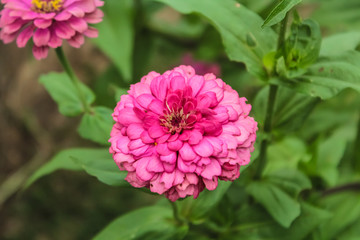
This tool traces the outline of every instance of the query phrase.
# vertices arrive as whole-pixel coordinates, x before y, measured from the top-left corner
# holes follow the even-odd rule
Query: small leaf
[[[299,4],[302,0],[283,0],[277,5],[276,5],[274,9],[273,9],[265,20],[262,26],[263,27],[269,27],[278,23],[284,19],[287,12],[291,10],[295,5]]]
[[[112,158],[110,154],[107,149],[107,154],[106,158],[98,159],[91,159],[79,158],[77,155],[71,158],[80,166],[90,175],[96,177],[100,181],[108,185],[115,186],[129,186],[127,182],[124,179],[128,173],[124,171],[120,171],[116,164]]]
[[[230,59],[239,62],[244,62],[249,72],[254,75],[262,79],[268,78],[266,71],[262,65],[262,58],[268,53],[275,50],[276,42],[276,35],[271,28],[261,29],[262,19],[255,13],[249,10],[244,6],[232,0],[211,1],[205,0],[156,0],[165,3],[169,5],[182,13],[188,14],[191,13],[198,13],[207,18],[219,32],[222,38],[225,49]]]
[[[101,107],[96,107],[92,108],[92,113],[85,113],[82,119],[78,129],[79,134],[84,138],[88,139],[103,145],[109,145],[108,141],[110,137],[110,133],[113,125],[112,110],[108,108],[99,106]]]
[[[96,27],[99,31],[99,37],[93,39],[94,43],[112,60],[119,71],[127,82],[132,81],[132,54],[134,42],[134,26],[133,28],[134,13],[133,0],[122,0],[120,1],[106,1],[106,3],[102,9],[105,14],[102,22],[97,24]]]
[[[277,79],[271,79],[270,82],[274,84],[285,86],[314,97],[319,97],[323,99],[327,99],[336,95],[341,91],[347,88],[351,88],[360,92],[360,53],[355,51],[350,51],[338,56],[322,58],[316,63],[309,68],[305,75],[296,78],[283,80]]]
[[[190,197],[178,202],[177,203],[179,207],[181,215],[182,215],[193,223],[198,224],[203,222],[207,219],[204,217],[217,205],[227,191],[230,186],[231,186],[232,182],[219,181],[218,186],[215,190],[211,191],[205,190],[201,193],[197,199],[190,198]]]
[[[292,78],[297,76],[305,72],[301,70],[307,68],[311,64],[316,61],[319,55],[320,48],[322,39],[320,27],[316,22],[310,19],[307,19],[303,21],[299,21],[294,20],[291,26],[290,34],[285,43],[285,62],[286,66],[289,71],[285,76],[288,78]],[[301,71],[298,73],[299,70]]]
[[[23,188],[26,188],[38,179],[55,171],[63,169],[64,170],[68,170],[77,171],[82,170],[81,166],[75,163],[72,158],[83,159],[83,161],[103,161],[106,159],[112,162],[111,156],[108,149],[77,148],[63,150],[56,154],[53,158],[38,169],[34,172],[26,182]]]
[[[60,113],[66,116],[76,116],[84,112],[84,108],[81,101],[78,91],[75,86],[66,73],[57,73],[54,72],[46,74],[40,76],[39,82],[44,85],[44,86],[49,93],[53,99],[58,105]],[[94,102],[95,96],[91,90],[85,85],[81,83],[80,85],[81,89],[85,96],[86,101],[89,105]]]
[[[263,205],[276,221],[283,227],[288,228],[291,224],[300,214],[300,204],[297,202],[286,193],[282,190],[276,186],[270,183],[266,182],[251,182],[247,188],[247,192],[254,197],[256,201]]]
[[[149,207],[143,208],[130,212],[120,217],[115,220],[102,230],[99,234],[94,237],[94,240],[130,240],[137,239],[146,240],[157,239],[161,240],[174,239],[174,240],[181,239],[188,233],[188,226],[184,225],[178,226],[172,216],[171,208],[168,208],[160,206]]]

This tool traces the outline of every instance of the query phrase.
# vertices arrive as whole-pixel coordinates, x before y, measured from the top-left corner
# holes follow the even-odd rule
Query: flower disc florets
[[[97,30],[89,25],[97,23],[102,21],[103,12],[97,8],[103,5],[103,1],[99,0],[0,0],[4,4],[4,8],[0,13],[0,38],[5,43],[9,43],[15,40],[19,48],[24,47],[31,38],[33,39],[33,53],[36,59],[42,59],[47,57],[49,48],[56,48],[62,45],[64,39],[73,47],[78,48],[84,43],[84,36],[93,38],[98,36]]]
[[[112,130],[110,139],[111,145],[110,150],[116,163],[121,170],[128,172],[126,180],[135,187],[147,187],[153,192],[164,194],[172,201],[192,195],[196,198],[205,187],[210,190],[214,190],[217,186],[218,180],[232,181],[240,176],[240,166],[248,164],[256,137],[257,125],[253,118],[248,116],[252,106],[245,103],[247,99],[239,97],[236,91],[212,74],[196,75],[193,68],[189,66],[179,66],[161,75],[155,72],[151,72],[142,78],[140,83],[132,85],[127,95],[122,96],[114,111],[113,116],[115,123]]]

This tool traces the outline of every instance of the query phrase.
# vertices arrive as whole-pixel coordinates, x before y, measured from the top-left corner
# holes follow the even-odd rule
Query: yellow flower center
[[[36,11],[37,12],[44,13],[55,12],[60,11],[62,6],[63,6],[63,0],[32,0],[32,10]]]

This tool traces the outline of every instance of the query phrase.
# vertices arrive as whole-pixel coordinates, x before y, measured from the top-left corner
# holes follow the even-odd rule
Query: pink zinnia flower
[[[102,21],[103,12],[97,8],[103,5],[102,0],[1,0],[1,3],[4,4],[4,8],[0,13],[0,38],[5,43],[10,43],[16,39],[17,46],[21,48],[25,46],[28,41],[33,37],[33,53],[36,59],[42,59],[47,57],[49,48],[56,48],[61,46],[64,39],[73,47],[78,48],[84,43],[84,35],[93,38],[98,36],[97,30],[89,25]]]
[[[218,180],[232,181],[239,177],[240,166],[248,164],[256,137],[257,125],[253,118],[248,116],[252,106],[246,103],[246,98],[239,98],[238,93],[213,74],[197,75],[191,66],[180,66],[162,74],[151,72],[142,78],[140,82],[131,86],[128,94],[122,96],[114,111],[113,116],[115,123],[112,130],[110,139],[111,145],[110,150],[116,163],[121,170],[128,171],[126,179],[133,187],[147,187],[153,192],[164,194],[172,201],[192,195],[196,198],[205,187],[210,190],[217,188]]]

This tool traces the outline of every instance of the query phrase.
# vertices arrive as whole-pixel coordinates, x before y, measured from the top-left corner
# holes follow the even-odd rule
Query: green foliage
[[[182,239],[186,234],[189,228],[185,225],[179,225],[172,217],[172,213],[170,208],[158,206],[153,206],[135,210],[118,218],[111,223],[97,235],[95,236],[94,240],[116,240],[145,239],[149,240],[154,239],[159,239],[163,240],[172,239]]]
[[[331,216],[330,212],[324,210],[310,205],[306,203],[301,203],[301,215],[296,218],[289,228],[282,227],[274,221],[272,220],[270,216],[264,213],[263,209],[257,206],[250,207],[246,206],[241,211],[237,213],[238,218],[237,220],[237,224],[234,228],[234,232],[232,232],[228,239],[245,239],[249,240],[266,239],[285,239],[297,240],[310,239],[306,237],[326,220],[330,218]]]
[[[60,113],[66,116],[76,116],[84,112],[84,106],[83,106],[77,89],[75,85],[65,73],[57,73],[54,72],[46,74],[40,76],[39,82],[44,85],[44,86],[49,93],[53,99],[58,105]],[[85,96],[87,104],[90,104],[94,102],[95,96],[89,88],[85,85],[81,83],[80,87]]]
[[[320,56],[333,56],[340,55],[345,52],[347,51],[354,50],[359,46],[360,42],[360,32],[356,31],[357,32],[348,32],[332,35],[323,39],[320,51]]]
[[[245,63],[246,66],[249,72],[262,79],[266,78],[267,73],[262,66],[262,60],[265,54],[275,49],[276,37],[273,31],[269,28],[261,29],[262,20],[258,15],[232,0],[213,1],[201,0],[194,1],[190,0],[184,0],[180,1],[174,0],[156,0],[165,3],[183,13],[197,13],[207,18],[219,32],[223,40],[223,43],[228,56],[231,60]]]
[[[24,186],[26,188],[36,181],[38,179],[53,172],[61,169],[66,170],[78,171],[82,169],[80,165],[79,165],[73,161],[74,158],[79,159],[85,162],[104,161],[104,159],[111,160],[111,156],[108,151],[108,149],[79,148],[74,148],[72,149],[63,150],[58,153],[49,161],[43,165],[32,174],[27,181]]]
[[[320,58],[319,61],[309,67],[306,73],[302,76],[291,79],[272,79],[272,83],[288,87],[300,92],[307,94],[314,97],[316,96],[326,100],[336,95],[341,91],[347,88],[351,88],[360,92],[360,70],[359,66],[360,62],[360,53],[355,51],[349,51],[340,55]]]
[[[279,75],[286,78],[292,78],[300,76],[306,72],[306,68],[311,64],[316,61],[319,55],[320,48],[321,42],[321,34],[319,25],[315,22],[313,20],[309,19],[302,21],[295,15],[293,23],[292,23],[289,37],[285,40],[285,46],[282,50],[283,54],[277,61],[276,66],[276,70]]]
[[[104,155],[100,158],[99,157],[95,158],[94,157],[90,158],[86,158],[82,156],[72,156],[72,160],[80,166],[90,175],[96,177],[100,181],[108,185],[115,186],[128,186],[128,183],[124,179],[127,173],[123,171],[120,172],[107,148],[106,150],[102,150]]]
[[[285,16],[295,5],[299,4],[302,0],[282,0],[281,2],[276,5],[274,9],[273,9],[265,20],[262,26],[263,27],[268,27],[276,24],[283,20]]]
[[[113,111],[111,109],[104,107],[93,107],[91,113],[85,113],[83,117],[79,126],[78,131],[81,137],[88,139],[103,145],[109,145],[108,141],[110,137],[110,133],[113,125],[113,120],[111,115]]]
[[[105,14],[102,22],[96,25],[96,27],[99,31],[99,37],[93,39],[94,43],[110,58],[123,76],[124,79],[129,83],[132,79],[132,56],[134,37],[134,29],[133,25],[134,17],[133,0],[123,0],[121,1],[106,1],[106,3],[102,9]]]
[[[354,239],[360,235],[354,235],[357,231],[353,228],[359,223],[360,219],[360,194],[357,192],[350,192],[340,193],[342,192],[332,195],[326,196],[321,200],[321,204],[328,210],[332,212],[332,217],[325,221],[321,227],[317,235],[319,239],[338,239],[337,236],[342,236],[342,240],[346,236],[350,237],[346,239]],[[347,229],[351,229],[352,231],[348,233]]]
[[[319,99],[311,97],[305,94],[298,93],[294,90],[283,87],[279,87],[276,101],[274,111],[273,123],[273,127],[287,132],[299,129],[317,104],[319,103]],[[255,115],[257,121],[261,124],[265,121],[265,114],[266,110],[265,107],[268,100],[269,91],[269,87],[267,86],[259,91],[255,98],[253,107],[253,111]]]
[[[278,223],[283,227],[288,228],[291,224],[301,213],[300,208],[300,204],[280,188],[274,184],[270,182],[266,181],[255,181],[250,183],[247,187],[247,192],[255,198],[255,200],[265,207],[265,208]]]
[[[206,215],[217,205],[224,195],[232,183],[233,182],[220,182],[219,180],[218,186],[216,190],[210,191],[205,191],[201,193],[197,199],[188,198],[178,202],[179,210],[181,215],[190,221],[196,224],[202,223],[202,222],[206,221]]]

